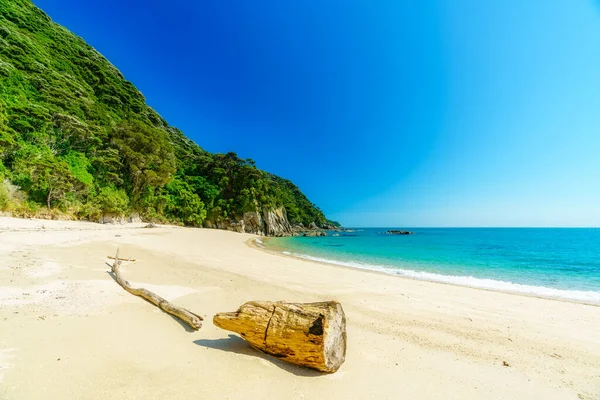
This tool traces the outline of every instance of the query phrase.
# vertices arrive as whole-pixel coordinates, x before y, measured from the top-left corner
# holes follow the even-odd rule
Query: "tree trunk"
[[[47,208],[50,209],[51,207],[51,201],[52,191],[52,187],[49,187],[49,189],[46,201],[47,203]]]
[[[236,312],[216,314],[212,322],[218,327],[238,333],[254,347],[260,350],[293,364],[304,366],[327,372],[336,372],[345,359],[346,347],[346,321],[344,312],[340,303],[334,301],[317,303],[251,302],[245,303]]]

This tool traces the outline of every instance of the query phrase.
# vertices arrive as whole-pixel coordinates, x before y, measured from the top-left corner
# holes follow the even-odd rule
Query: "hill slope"
[[[134,211],[147,219],[196,226],[209,226],[266,232],[265,223],[275,209],[292,224],[326,226],[328,222],[322,212],[309,201],[293,183],[257,169],[252,160],[239,158],[235,153],[210,154],[188,139],[145,103],[143,95],[111,64],[83,40],[56,23],[28,0],[0,0],[0,184],[0,209],[8,209],[17,214],[44,214],[51,210],[80,218],[97,219],[104,215],[128,215]],[[259,219],[249,225],[239,224],[245,215],[249,219]]]

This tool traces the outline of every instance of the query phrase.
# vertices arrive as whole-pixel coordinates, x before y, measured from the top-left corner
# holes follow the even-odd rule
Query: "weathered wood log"
[[[264,302],[253,301],[244,304],[235,312],[219,313],[214,316],[213,323],[218,327],[238,333],[255,348],[290,363],[308,367],[327,372],[335,372],[345,360],[346,346],[346,321],[343,309],[340,303],[334,301],[315,303],[304,303]]]
[[[143,298],[167,313],[177,317],[189,325],[192,329],[197,330],[201,328],[203,319],[202,317],[189,311],[186,309],[173,305],[165,299],[143,288],[135,288],[131,287],[130,283],[121,276],[120,267],[122,261],[128,261],[119,259],[119,253],[118,249],[111,268],[117,283],[121,286],[128,292],[132,294]]]

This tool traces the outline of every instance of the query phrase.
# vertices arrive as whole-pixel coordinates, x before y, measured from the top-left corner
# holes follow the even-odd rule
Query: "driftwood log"
[[[120,269],[121,262],[126,260],[119,259],[119,252],[118,249],[116,255],[114,258],[114,262],[111,267],[112,271],[117,282],[122,287],[128,292],[134,295],[141,297],[159,308],[165,312],[178,318],[195,330],[199,330],[202,325],[203,318],[200,316],[191,312],[186,309],[173,305],[165,299],[143,288],[135,288],[131,287],[130,283],[122,277]]]
[[[317,303],[304,303],[264,302],[253,301],[244,304],[235,312],[215,314],[213,321],[216,326],[239,334],[255,348],[290,363],[308,367],[326,372],[336,372],[345,359],[346,347],[346,321],[344,312],[340,303],[334,301]]]

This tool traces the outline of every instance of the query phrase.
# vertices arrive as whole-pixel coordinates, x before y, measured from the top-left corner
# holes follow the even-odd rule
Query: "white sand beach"
[[[0,400],[139,399],[588,399],[600,399],[600,306],[523,296],[413,280],[311,262],[268,253],[248,245],[251,235],[215,230],[168,227],[142,229],[143,224],[103,225],[91,223],[0,218]],[[236,335],[213,326],[211,316],[220,311],[233,311],[249,300],[279,300],[297,302],[336,300],[342,303],[347,316],[348,350],[345,364],[335,374],[325,374],[283,363],[252,348]],[[118,246],[122,257],[133,257],[137,261],[124,264],[123,272],[133,285],[144,287],[206,318],[203,327],[195,333],[150,304],[124,291],[108,274],[107,255],[114,255]]]

